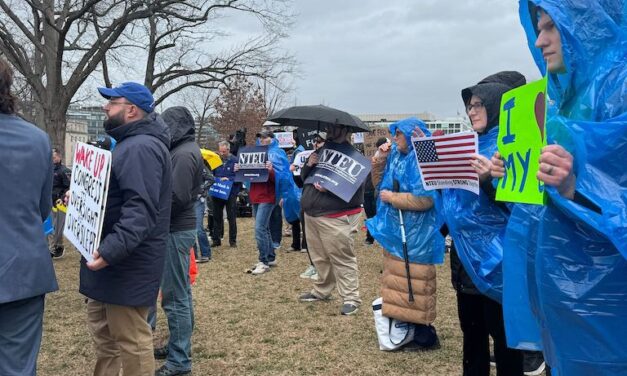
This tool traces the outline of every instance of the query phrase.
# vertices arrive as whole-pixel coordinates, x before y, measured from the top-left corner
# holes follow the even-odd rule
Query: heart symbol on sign
[[[536,122],[541,134],[542,140],[544,140],[545,126],[545,115],[546,107],[545,92],[539,92],[536,97],[534,106],[535,116]]]

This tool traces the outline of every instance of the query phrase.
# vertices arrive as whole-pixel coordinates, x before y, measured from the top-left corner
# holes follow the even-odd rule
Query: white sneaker
[[[315,273],[311,275],[310,278],[312,280],[317,281],[319,280],[319,276],[317,272],[313,272]]]
[[[315,267],[313,265],[309,265],[305,271],[301,274],[300,273],[300,278],[307,279],[311,278],[315,273],[317,275]]]
[[[264,273],[268,271],[269,271],[270,267],[267,265],[263,263],[259,262],[256,266],[252,271],[251,273],[255,275],[263,274]]]
[[[278,263],[275,259],[274,261],[270,261],[268,262],[268,266],[273,267],[278,265]]]

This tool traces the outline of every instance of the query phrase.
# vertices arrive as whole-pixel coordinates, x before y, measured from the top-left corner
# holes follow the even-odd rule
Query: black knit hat
[[[526,80],[524,76],[518,72],[514,71],[502,71],[484,78],[477,84],[461,91],[462,98],[465,106],[469,104],[472,96],[475,95],[480,98],[483,103],[486,110],[488,123],[486,128],[482,133],[486,132],[492,128],[499,125],[499,110],[501,98],[504,93],[512,89],[525,84]]]

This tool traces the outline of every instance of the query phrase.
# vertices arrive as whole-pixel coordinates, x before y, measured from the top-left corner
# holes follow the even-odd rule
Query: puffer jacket
[[[410,263],[411,286],[413,290],[414,302],[410,303],[408,296],[408,286],[405,265],[403,260],[384,252],[384,269],[381,281],[381,294],[384,303],[382,309],[383,315],[403,321],[421,324],[432,324],[436,317],[436,270],[434,264],[420,264]]]

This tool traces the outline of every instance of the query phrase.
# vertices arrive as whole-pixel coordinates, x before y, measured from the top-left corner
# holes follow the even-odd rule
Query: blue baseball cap
[[[128,101],[137,106],[147,113],[153,112],[155,106],[154,99],[150,90],[143,85],[133,82],[126,82],[115,88],[98,87],[98,92],[106,99],[122,97],[126,98]]]

